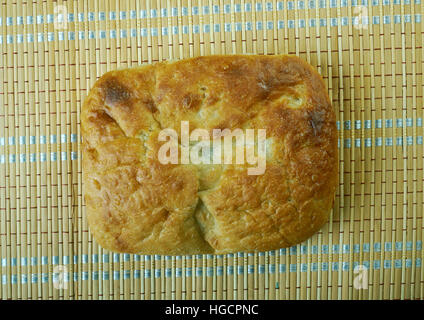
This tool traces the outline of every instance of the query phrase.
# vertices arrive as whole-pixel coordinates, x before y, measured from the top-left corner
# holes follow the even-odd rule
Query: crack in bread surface
[[[94,150],[98,153],[118,152],[109,144],[117,138],[111,128],[108,132],[88,116],[97,110],[104,110],[124,135],[123,139],[137,139],[142,145],[121,152],[129,152],[128,162],[139,153],[140,158],[132,163],[135,185],[123,190],[121,184],[128,182],[124,173],[118,173],[127,163],[113,162],[113,166],[108,168],[107,156],[103,162],[95,158],[83,161],[84,169],[85,194],[98,200],[98,204],[93,200],[87,204],[90,227],[99,243],[114,251],[153,254],[186,254],[270,250],[292,245],[307,238],[319,228],[328,217],[329,206],[335,190],[334,167],[324,176],[324,182],[311,183],[294,162],[299,162],[306,166],[306,171],[314,171],[311,161],[320,161],[337,167],[337,155],[334,151],[335,123],[330,104],[320,77],[296,58],[275,57],[271,59],[258,57],[248,58],[242,56],[230,58],[210,58],[214,68],[224,70],[217,76],[203,77],[189,73],[197,67],[203,70],[205,62],[200,58],[167,64],[162,62],[146,68],[134,69],[121,77],[118,70],[104,81],[100,80],[83,108],[83,135],[87,137],[87,148],[82,149],[87,155]],[[180,119],[190,121],[190,132],[201,124],[192,114],[212,108],[222,116],[215,121],[206,119],[204,123],[210,131],[215,128],[260,128],[264,126],[270,134],[272,160],[267,158],[267,164],[276,175],[268,174],[269,183],[262,177],[250,178],[246,176],[247,166],[229,165],[213,165],[220,167],[219,177],[210,178],[207,165],[183,164],[160,166],[154,158],[157,154],[158,146],[154,140],[162,128],[173,127]],[[151,200],[168,213],[158,217],[154,225],[138,239],[130,229],[146,230],[136,213],[113,207],[110,194],[121,188],[124,192],[129,207],[132,201],[141,207],[140,217],[153,209],[143,199]],[[178,186],[163,195],[152,194],[162,189],[154,183],[169,181],[168,173],[183,187],[198,185],[186,202],[177,195]],[[101,177],[104,190],[95,195],[87,182],[92,177]],[[246,198],[246,204],[233,196],[228,181],[233,183],[242,198],[244,190],[253,195],[253,200]],[[111,224],[114,215],[118,218],[128,215],[133,224]],[[309,194],[309,200],[293,194],[292,184]],[[173,226],[178,234],[174,249],[165,238],[173,239],[169,232]],[[299,221],[309,221],[314,215],[320,217],[303,231]],[[185,87],[176,88],[180,77],[193,77]],[[184,207],[173,207],[165,200],[169,196],[179,203],[187,203]],[[259,78],[256,84],[252,82],[246,86],[236,78]],[[104,138],[105,142],[91,140],[100,135],[111,131],[113,136]],[[203,94],[198,99],[190,86],[195,82]],[[213,180],[202,189],[200,174]],[[303,147],[313,150],[314,154],[301,153],[302,158],[296,154]],[[123,174],[123,180],[106,181],[113,173],[118,177]],[[141,77],[133,83],[125,80],[125,76]],[[102,211],[108,211],[110,216],[101,223]],[[163,75],[167,73],[172,75],[169,86]],[[133,119],[152,123],[147,128]],[[199,237],[193,240],[187,232],[198,233]],[[211,88],[217,90],[218,98],[214,100]],[[197,183],[184,175],[196,175]],[[270,70],[257,68],[257,62]],[[263,230],[255,228],[255,224],[263,226]],[[281,189],[281,196],[272,188]],[[310,213],[314,208],[323,212]],[[322,155],[318,152],[319,148],[325,149]],[[254,223],[246,222],[247,215]],[[238,223],[233,217],[243,218]],[[243,97],[237,100],[238,91]],[[247,69],[240,60],[249,65]],[[106,91],[106,98],[100,98]],[[255,139],[254,150],[258,146]],[[319,205],[314,207],[315,199]],[[287,68],[292,63],[293,69]],[[280,62],[272,59],[286,60]]]

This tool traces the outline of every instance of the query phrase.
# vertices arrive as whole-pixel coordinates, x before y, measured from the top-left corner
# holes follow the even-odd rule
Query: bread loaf
[[[84,102],[81,115],[83,182],[86,215],[91,233],[101,246],[114,252],[173,255],[266,251],[291,246],[307,239],[319,230],[328,220],[334,200],[338,177],[337,132],[334,113],[322,78],[308,63],[294,56],[223,55],[192,58],[175,62],[164,62],[105,73],[94,85]],[[197,143],[183,141],[183,136],[177,136],[177,163],[163,163],[158,155],[166,141],[161,138],[161,132],[168,130],[182,134],[181,124],[187,124],[190,135],[195,129],[201,129],[215,139],[215,129],[242,130],[253,129],[266,131],[265,150],[265,171],[250,174],[248,169],[255,166],[250,163],[207,163],[183,162],[180,158]],[[212,147],[210,157],[218,153]],[[233,150],[236,144],[231,140]],[[260,158],[258,149],[255,154]]]

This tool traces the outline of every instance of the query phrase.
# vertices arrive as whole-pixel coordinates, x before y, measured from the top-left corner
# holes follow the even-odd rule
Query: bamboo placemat
[[[423,45],[424,35],[422,19],[423,4],[421,0],[378,0],[246,1],[242,0],[200,1],[33,1],[3,0],[1,8],[0,63],[0,242],[1,277],[0,299],[311,299],[424,299],[423,238]],[[339,132],[340,183],[331,221],[322,231],[304,243],[290,248],[256,254],[208,255],[174,257],[114,254],[100,248],[93,240],[87,228],[81,189],[80,108],[88,90],[98,77],[109,70],[163,60],[223,53],[296,54],[316,66],[325,79],[337,116]]]

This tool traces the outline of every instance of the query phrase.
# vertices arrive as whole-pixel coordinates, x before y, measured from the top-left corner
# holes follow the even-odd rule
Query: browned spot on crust
[[[325,120],[324,117],[325,116],[324,111],[320,110],[315,110],[310,111],[307,112],[308,117],[308,121],[311,126],[312,127],[314,136],[319,136]]]
[[[93,179],[93,183],[96,189],[99,191],[101,190],[101,185],[97,179]]]
[[[88,116],[88,122],[92,124],[92,126],[98,129],[100,134],[104,136],[108,136],[107,131],[110,126],[116,125],[116,121],[108,114],[108,110],[106,108],[103,110],[99,109],[95,110],[92,110]]]
[[[225,75],[232,78],[240,78],[246,74],[246,66],[234,64],[229,65],[231,66],[224,66],[223,68],[223,72],[225,72]]]
[[[147,99],[149,100],[144,101],[144,103],[150,112],[155,113],[157,110],[155,102],[151,99]]]
[[[162,217],[164,221],[169,217],[170,213],[167,209],[163,208],[160,212],[160,216]]]
[[[116,104],[121,103],[128,101],[131,97],[131,92],[123,85],[117,80],[113,78],[108,78],[105,82],[101,87],[104,92],[105,96],[105,101],[106,105],[108,105],[112,106]]]
[[[118,251],[122,252],[126,252],[128,248],[128,243],[120,236],[118,236],[115,240],[115,244],[118,250]]]
[[[190,93],[183,96],[182,101],[182,108],[185,109],[196,109],[199,107],[201,100],[200,96],[197,94]]]
[[[89,121],[94,123],[99,122],[114,122],[114,121],[104,110],[99,109],[91,111],[88,117],[88,119]]]

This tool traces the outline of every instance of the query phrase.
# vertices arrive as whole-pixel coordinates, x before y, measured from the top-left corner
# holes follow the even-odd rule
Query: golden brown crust
[[[334,113],[321,77],[309,64],[295,56],[250,56],[237,55],[199,57],[171,63],[160,63],[106,73],[95,84],[84,103],[81,116],[83,143],[83,175],[87,217],[90,229],[97,242],[105,248],[118,252],[172,255],[272,250],[293,245],[303,241],[319,230],[328,219],[333,203],[338,178],[337,135]],[[196,128],[214,129],[257,128],[265,129],[269,145],[266,168],[264,175],[247,175],[248,165],[227,165],[161,164],[156,156],[162,143],[158,141],[158,132],[163,128],[172,128],[179,132],[181,120],[189,121],[190,131]]]

